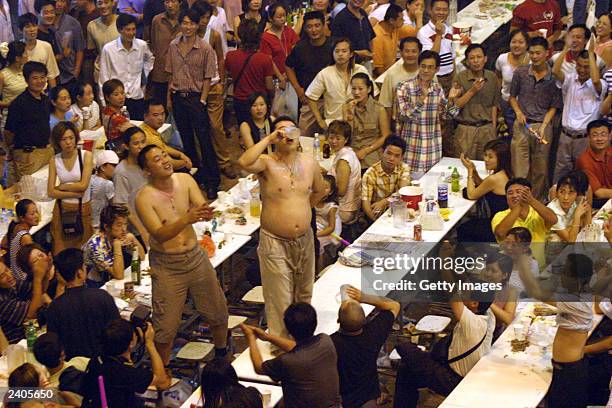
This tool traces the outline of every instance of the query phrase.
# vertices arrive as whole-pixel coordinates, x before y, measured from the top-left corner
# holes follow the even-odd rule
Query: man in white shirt
[[[557,82],[557,86],[562,89],[563,102],[562,123],[562,132],[559,140],[553,180],[557,182],[559,178],[573,169],[577,159],[588,147],[587,123],[599,118],[599,107],[607,92],[607,83],[600,77],[600,73],[592,47],[587,51],[583,50],[575,58],[575,68],[568,72],[564,70],[563,66],[571,52],[572,46],[571,36],[564,49],[560,54],[553,66],[552,73]]]
[[[561,68],[564,74],[576,73],[576,65],[577,59],[580,53],[585,50],[591,36],[590,30],[583,24],[574,24],[568,29],[568,33],[566,37],[566,43],[568,47],[568,51],[564,56]],[[601,70],[605,70],[605,62],[596,55],[596,61],[598,66]],[[560,57],[562,53],[558,53],[553,55],[550,61],[551,65],[555,63]]]
[[[209,26],[220,34],[222,44],[224,58],[228,51],[227,36],[227,32],[232,30],[229,25],[226,15],[225,11],[222,7],[218,7],[218,0],[206,0],[213,9],[213,13],[210,18],[208,25]]]
[[[401,40],[399,45],[401,60],[401,64],[399,61],[392,66],[386,71],[381,90],[379,99],[379,103],[385,108],[385,112],[387,116],[386,120],[391,124],[395,117],[393,108],[396,100],[396,91],[398,84],[406,80],[414,78],[418,73],[418,57],[422,49],[421,43],[414,37],[408,37]]]
[[[126,95],[126,105],[131,119],[144,120],[144,91],[145,81],[153,67],[154,57],[146,42],[136,38],[137,22],[135,17],[125,14],[121,14],[116,21],[120,37],[108,43],[103,48],[100,60],[99,87],[100,91],[105,81],[112,79],[118,79],[123,82]],[[100,100],[104,100],[101,94]]]
[[[19,28],[23,34],[23,38],[26,45],[26,52],[29,61],[33,61],[42,63],[47,67],[48,75],[48,84],[49,88],[55,87],[57,83],[56,80],[59,75],[59,70],[52,47],[48,42],[42,41],[37,39],[38,31],[38,20],[36,16],[30,13],[26,13],[18,18]]]
[[[493,298],[492,292],[473,291],[460,293],[463,300],[451,300],[449,304],[457,321],[456,325],[453,330],[451,342],[447,349],[441,346],[445,343],[440,341],[440,353],[423,351],[416,345],[410,342],[405,342],[398,345],[396,349],[402,358],[396,381],[396,389],[394,399],[394,407],[399,408],[417,407],[419,395],[418,388],[427,387],[439,394],[446,396],[450,394],[463,378],[490,349],[495,325],[495,317],[490,309]]]

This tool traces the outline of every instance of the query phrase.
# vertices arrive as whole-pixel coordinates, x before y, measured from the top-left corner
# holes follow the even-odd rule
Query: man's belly
[[[311,209],[308,201],[304,202],[294,202],[298,200],[288,200],[285,202],[264,203],[262,206],[261,223],[261,227],[267,231],[275,235],[286,238],[295,238],[300,236],[307,232],[310,227],[311,217]]]

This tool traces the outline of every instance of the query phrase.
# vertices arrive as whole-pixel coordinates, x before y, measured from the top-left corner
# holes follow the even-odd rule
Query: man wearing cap
[[[115,167],[119,163],[119,159],[116,153],[111,150],[104,150],[96,156],[96,172],[91,178],[90,184],[92,209],[92,224],[95,230],[99,230],[99,219],[102,209],[111,203],[115,192],[113,181],[112,182]]]

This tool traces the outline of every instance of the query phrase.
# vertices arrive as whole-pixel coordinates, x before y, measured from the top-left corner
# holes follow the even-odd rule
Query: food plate
[[[449,317],[443,316],[431,315],[427,315],[420,320],[415,327],[418,331],[433,333],[439,333],[443,331],[447,327],[451,320]]]

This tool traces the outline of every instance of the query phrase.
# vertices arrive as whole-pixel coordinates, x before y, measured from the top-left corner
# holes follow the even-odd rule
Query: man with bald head
[[[344,408],[371,408],[376,407],[376,401],[380,393],[376,362],[379,351],[385,342],[395,320],[402,306],[397,302],[386,298],[365,294],[350,285],[346,291],[349,299],[342,302],[338,316],[339,330],[331,336],[336,349],[338,370],[340,377],[340,391]],[[361,303],[370,304],[376,308],[375,316],[367,321]]]

